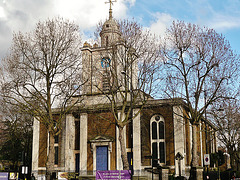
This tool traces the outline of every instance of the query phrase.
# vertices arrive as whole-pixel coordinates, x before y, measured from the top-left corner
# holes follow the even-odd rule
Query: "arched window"
[[[154,115],[151,119],[151,147],[153,159],[153,166],[157,167],[157,163],[164,164],[165,162],[165,125],[164,118],[160,115]]]

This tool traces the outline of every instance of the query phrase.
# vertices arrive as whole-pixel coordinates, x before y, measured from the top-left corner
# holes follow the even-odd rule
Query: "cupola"
[[[110,0],[109,18],[110,19],[106,20],[102,27],[102,31],[100,32],[101,42],[101,46],[104,47],[110,46],[116,42],[119,41],[121,35],[119,25],[116,21],[112,16],[112,10],[111,6],[113,2],[111,1]]]

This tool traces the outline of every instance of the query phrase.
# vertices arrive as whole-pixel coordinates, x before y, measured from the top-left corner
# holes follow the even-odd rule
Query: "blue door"
[[[108,147],[106,146],[97,146],[96,149],[96,170],[108,170]]]

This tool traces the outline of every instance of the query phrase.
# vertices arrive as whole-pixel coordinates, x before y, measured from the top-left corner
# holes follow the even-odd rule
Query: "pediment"
[[[102,142],[112,142],[114,139],[112,137],[104,136],[97,136],[90,140],[91,143]]]

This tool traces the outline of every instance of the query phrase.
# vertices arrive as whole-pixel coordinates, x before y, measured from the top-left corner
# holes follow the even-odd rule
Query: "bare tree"
[[[239,170],[240,167],[238,167],[240,162],[240,121],[239,123],[240,115],[240,109],[239,105],[238,100],[234,99],[230,100],[220,102],[218,106],[212,108],[211,110],[211,114],[214,121],[218,129],[218,138],[220,141],[222,146],[227,149],[228,154],[229,153],[230,157],[230,161],[231,167],[235,170]]]
[[[62,122],[66,114],[74,104],[68,107],[71,96],[77,93],[81,85],[80,72],[80,67],[81,57],[80,46],[81,40],[79,36],[79,27],[72,22],[58,18],[37,23],[35,30],[30,33],[24,34],[20,32],[13,35],[13,44],[11,50],[10,55],[2,61],[1,74],[1,94],[4,101],[20,107],[22,111],[29,113],[37,120],[44,124],[49,133],[49,151],[46,164],[47,173],[46,174],[48,179],[49,179],[54,167],[54,137],[60,133],[62,126]],[[53,108],[58,108],[58,119],[54,118]]]
[[[186,102],[186,105],[189,110],[189,119],[192,125],[192,167],[197,167],[199,158],[197,154],[197,127],[203,117],[204,113],[209,106],[213,104],[216,100],[223,99],[228,96],[226,89],[231,83],[237,69],[237,62],[239,61],[239,57],[232,52],[229,42],[224,37],[212,29],[206,28],[202,28],[193,24],[188,24],[181,21],[173,22],[172,26],[169,28],[165,43],[163,47],[163,52],[165,64],[165,68],[164,75],[166,79],[164,92],[165,92],[169,98],[180,97]],[[206,96],[206,101],[204,104],[204,91]]]
[[[1,115],[0,124],[1,122],[2,127],[0,127],[2,132],[4,133],[4,136],[1,136],[0,153],[1,154],[0,159],[3,160],[8,160],[13,166],[13,170],[17,171],[20,162],[30,167],[31,163],[31,159],[32,137],[32,127],[33,119],[30,115],[23,112],[17,106],[13,106],[11,105],[1,101],[1,105],[0,109]]]
[[[147,100],[152,99],[151,95],[155,93],[154,87],[156,87],[159,76],[159,69],[162,63],[160,58],[159,43],[154,35],[151,34],[149,30],[144,30],[139,24],[134,21],[122,20],[118,22],[121,35],[119,39],[109,40],[109,44],[106,45],[107,52],[101,56],[107,56],[112,61],[105,63],[103,71],[98,71],[99,75],[104,78],[104,87],[96,85],[96,86],[107,98],[110,103],[109,109],[112,113],[114,117],[115,123],[119,131],[119,138],[121,150],[121,154],[123,165],[123,169],[129,169],[127,154],[124,136],[124,127],[129,125],[131,130],[132,120],[139,115]],[[102,28],[101,23],[98,29],[98,33]]]

